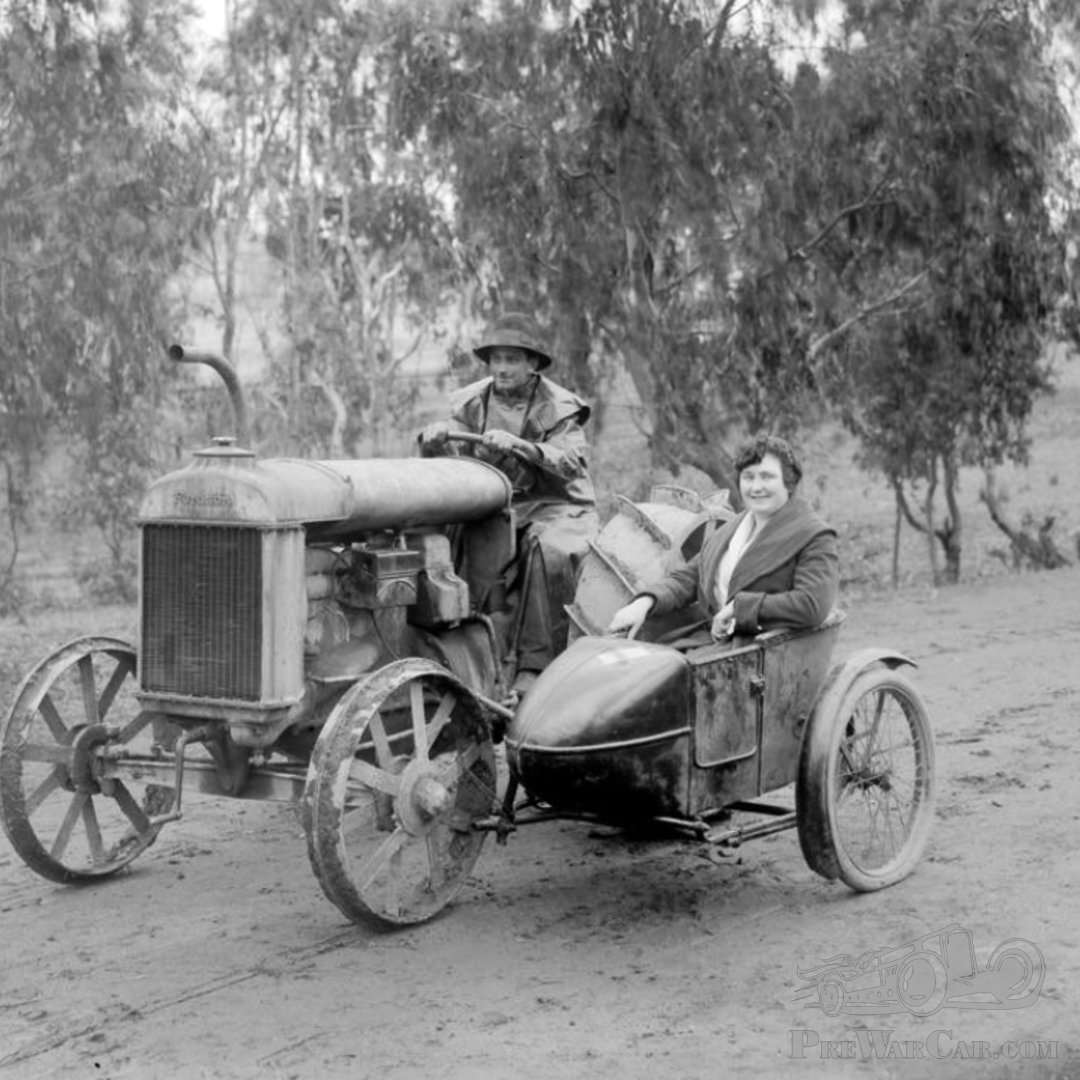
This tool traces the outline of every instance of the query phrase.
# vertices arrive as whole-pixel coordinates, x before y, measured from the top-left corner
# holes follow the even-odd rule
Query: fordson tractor
[[[513,710],[507,706],[512,644],[492,616],[490,599],[515,544],[511,485],[499,469],[467,457],[316,461],[259,458],[247,445],[244,405],[232,370],[223,360],[173,347],[172,359],[206,362],[222,375],[234,399],[239,437],[220,438],[150,486],[140,508],[138,641],[89,636],[62,647],[26,675],[0,728],[0,818],[16,851],[31,868],[57,883],[86,883],[113,875],[148,848],[167,824],[180,819],[187,792],[299,803],[311,865],[327,897],[353,921],[380,927],[420,922],[437,913],[463,888],[489,831],[503,839],[518,826],[553,816],[653,824],[709,843],[730,843],[797,825],[804,855],[817,872],[863,890],[880,888],[909,874],[919,857],[932,816],[933,748],[925,708],[903,671],[912,661],[886,649],[867,649],[829,668],[841,615],[808,632],[783,631],[728,643],[680,641],[679,615],[631,642],[603,635],[610,617],[650,575],[692,555],[709,523],[732,514],[723,492],[707,499],[677,488],[656,489],[643,504],[623,500],[586,557],[568,613],[570,643]],[[763,804],[758,797],[795,783],[796,807]],[[746,811],[764,823],[733,824],[730,815]]]

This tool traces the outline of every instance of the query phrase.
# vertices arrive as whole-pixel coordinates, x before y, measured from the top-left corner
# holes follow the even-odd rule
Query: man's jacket
[[[542,376],[536,375],[537,382],[529,400],[520,429],[511,433],[534,443],[541,459],[534,464],[499,455],[496,463],[510,478],[514,486],[514,504],[538,505],[554,503],[568,503],[584,506],[595,506],[595,493],[587,468],[588,443],[583,429],[591,410],[577,395]],[[488,419],[492,380],[486,377],[451,394],[450,430],[482,434],[491,428]],[[476,456],[495,461],[494,457],[482,448],[476,448]]]

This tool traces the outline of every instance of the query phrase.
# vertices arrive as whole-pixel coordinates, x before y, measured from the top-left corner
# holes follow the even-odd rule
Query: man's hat
[[[552,358],[548,353],[537,323],[530,316],[520,313],[506,313],[496,320],[473,351],[485,364],[489,362],[489,352],[496,347],[523,349],[534,355],[538,361],[537,370],[544,370],[552,364]]]

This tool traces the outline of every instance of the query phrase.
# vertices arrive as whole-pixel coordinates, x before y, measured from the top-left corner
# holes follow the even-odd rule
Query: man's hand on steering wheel
[[[418,437],[422,452],[436,454],[444,451],[450,434],[450,425],[444,421],[436,421],[424,426]]]
[[[483,445],[491,450],[507,455],[512,455],[527,461],[537,461],[538,454],[533,443],[500,429],[493,429],[483,434]]]

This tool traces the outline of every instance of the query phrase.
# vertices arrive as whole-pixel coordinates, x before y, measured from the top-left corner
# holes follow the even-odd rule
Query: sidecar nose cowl
[[[555,806],[618,816],[670,812],[670,800],[680,797],[675,790],[685,783],[690,730],[691,668],[683,655],[670,647],[618,638],[580,637],[541,674],[522,702],[506,733],[510,767],[531,794]]]

